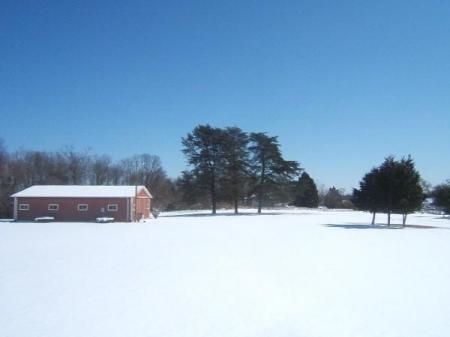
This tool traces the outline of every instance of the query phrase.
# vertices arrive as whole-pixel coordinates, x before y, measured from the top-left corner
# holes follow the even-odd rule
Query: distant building
[[[52,217],[56,221],[94,221],[98,218],[103,217],[107,217],[114,218],[115,221],[132,221],[149,218],[151,217],[150,209],[152,196],[145,186],[92,186],[70,185],[35,185],[12,195],[14,199],[14,219],[21,221],[30,221],[40,217]]]

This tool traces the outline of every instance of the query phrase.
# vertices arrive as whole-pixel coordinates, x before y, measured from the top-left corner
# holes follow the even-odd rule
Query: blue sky
[[[201,122],[217,126],[238,126],[247,131],[264,131],[278,136],[286,158],[298,161],[319,183],[347,188],[355,186],[363,174],[387,155],[412,155],[424,178],[435,184],[450,178],[450,3],[446,1],[191,1],[35,1],[2,1],[0,5],[0,104],[1,126],[0,137],[4,139],[9,150],[26,149],[54,150],[69,145],[111,155],[115,159],[145,152],[159,155],[170,176],[175,177],[186,167],[179,140]]]

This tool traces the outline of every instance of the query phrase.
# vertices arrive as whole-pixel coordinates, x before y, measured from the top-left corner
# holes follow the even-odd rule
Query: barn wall
[[[17,217],[18,220],[30,221],[37,217],[48,216],[54,217],[56,221],[94,221],[98,217],[113,217],[117,221],[131,221],[127,215],[127,198],[40,198],[21,198],[19,197],[17,202],[18,206]],[[107,204],[118,204],[118,211],[112,212],[107,210]],[[48,211],[48,204],[59,204],[59,211]],[[77,204],[88,204],[88,211],[77,211]],[[18,207],[21,204],[30,204],[30,210],[26,211],[21,211]]]
[[[137,219],[146,219],[150,218],[151,198],[144,192],[146,191],[142,191],[138,194],[137,199],[136,207],[137,205],[136,213]],[[135,197],[134,199],[133,197],[133,203],[134,201]],[[133,216],[134,218],[134,213]]]

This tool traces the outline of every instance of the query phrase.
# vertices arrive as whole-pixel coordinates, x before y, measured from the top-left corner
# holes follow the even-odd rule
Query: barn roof
[[[132,185],[108,186],[77,185],[76,185],[35,185],[30,187],[12,195],[11,197],[76,197],[97,198],[106,197],[110,198],[123,197],[134,197],[136,193],[136,186]],[[151,199],[152,196],[145,186],[137,186],[137,193],[139,193],[143,190]]]

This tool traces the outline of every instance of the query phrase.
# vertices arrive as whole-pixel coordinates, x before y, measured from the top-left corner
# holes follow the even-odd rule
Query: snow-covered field
[[[85,223],[0,223],[0,336],[91,337],[155,336],[162,337],[266,336],[399,337],[450,337],[450,220],[434,215],[417,214],[409,217],[408,224],[415,225],[404,229],[369,228],[370,215],[364,212],[289,210],[284,211],[266,211],[266,215],[208,216],[201,213],[167,213],[152,222],[103,224]],[[401,220],[399,216],[393,218],[398,224]],[[384,216],[377,221],[386,221]]]

